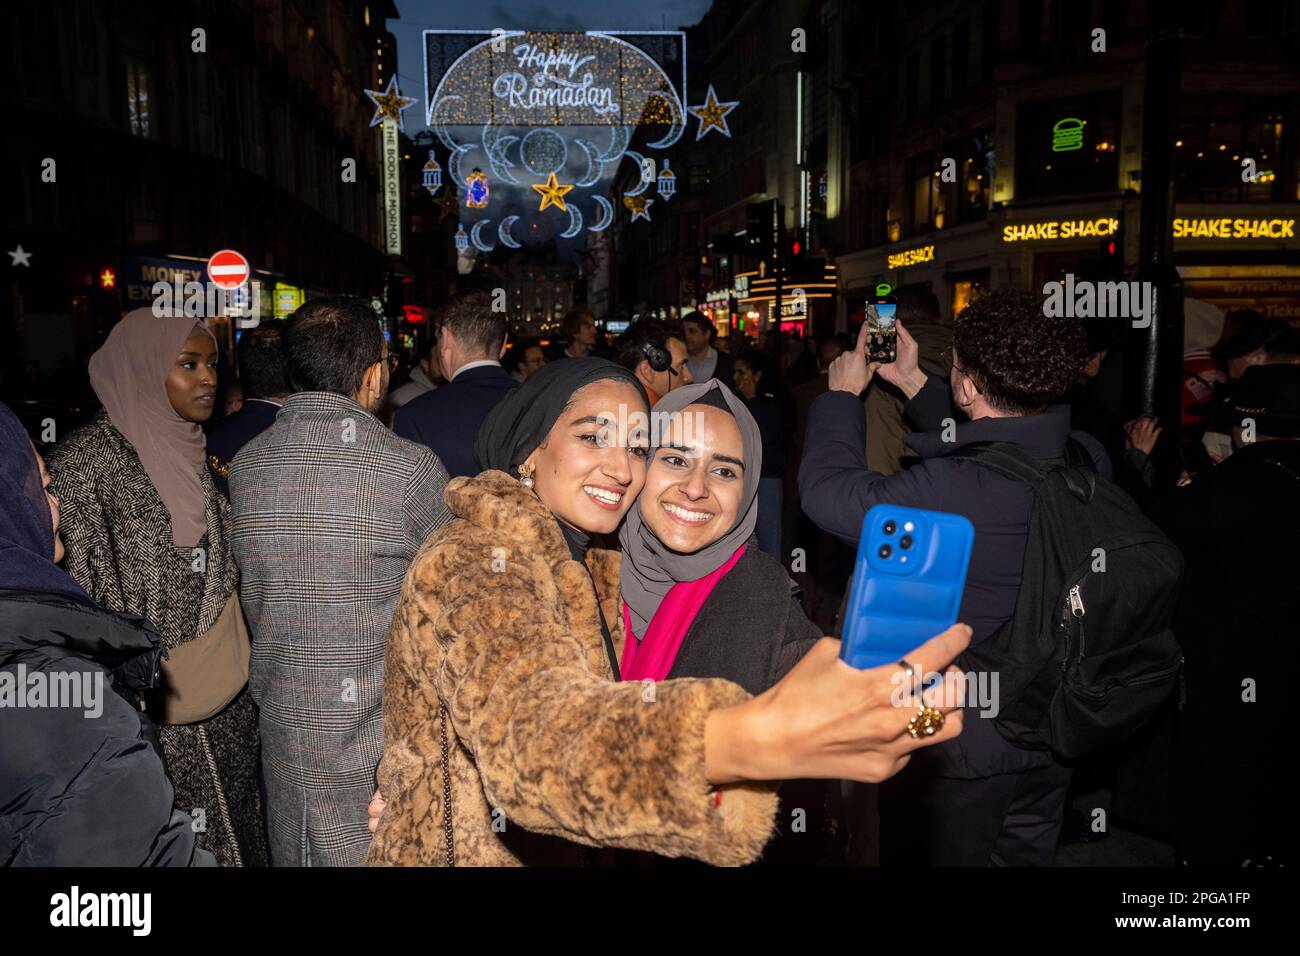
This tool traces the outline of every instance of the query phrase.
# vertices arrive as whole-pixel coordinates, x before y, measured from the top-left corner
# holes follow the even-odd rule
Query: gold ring
[[[908,732],[913,739],[932,736],[942,730],[944,723],[944,715],[939,710],[926,706],[921,706],[914,717],[910,719],[907,728]]]

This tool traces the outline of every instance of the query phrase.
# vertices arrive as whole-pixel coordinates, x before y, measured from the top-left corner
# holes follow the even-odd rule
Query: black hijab
[[[91,599],[73,579],[53,562],[54,546],[54,529],[35,454],[25,429],[8,406],[0,403],[0,589],[62,594],[90,603]]]
[[[587,385],[604,380],[617,380],[633,385],[645,400],[645,389],[632,372],[613,362],[601,358],[585,357],[561,359],[543,366],[497,404],[480,429],[475,446],[475,456],[480,469],[504,471],[515,478],[519,477],[518,467],[544,440],[577,391]]]

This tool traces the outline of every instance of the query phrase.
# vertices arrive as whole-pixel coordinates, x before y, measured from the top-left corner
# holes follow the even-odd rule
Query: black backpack
[[[1062,759],[1077,759],[1129,736],[1155,714],[1179,681],[1183,656],[1170,628],[1183,567],[1182,554],[1121,489],[1095,473],[1081,448],[1071,441],[1064,466],[1040,463],[1014,445],[980,441],[944,457],[969,459],[1034,487],[1021,583],[1012,618],[990,637],[968,649],[959,663],[964,671],[999,671],[999,712],[994,725],[1009,742],[1026,749],[1051,750]]]

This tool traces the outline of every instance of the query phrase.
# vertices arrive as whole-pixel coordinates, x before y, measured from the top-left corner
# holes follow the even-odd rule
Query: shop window
[[[1188,202],[1271,202],[1291,193],[1283,187],[1283,144],[1285,109],[1279,104],[1271,104],[1256,97],[1218,95],[1202,97],[1183,97],[1176,131],[1174,154],[1176,199]],[[1243,181],[1243,161],[1246,157],[1255,161],[1255,182]]]
[[[937,107],[946,97],[946,76],[947,62],[946,37],[941,34],[932,41],[929,47],[929,77],[930,81],[929,100],[931,107]]]
[[[1016,195],[1020,198],[1116,191],[1118,175],[1120,95],[1118,91],[1024,105],[1019,111],[1017,131]]]
[[[970,80],[969,71],[970,28],[968,20],[962,19],[955,26],[952,33],[951,76],[951,85],[953,96],[959,95],[964,91]]]
[[[992,79],[1001,48],[1000,31],[1000,0],[986,0],[982,12],[980,47],[980,77],[986,81]]]
[[[130,134],[144,138],[154,138],[154,131],[151,124],[153,92],[152,72],[143,62],[133,59],[126,59],[127,123]]]
[[[955,318],[973,301],[987,292],[989,285],[989,274],[987,269],[980,272],[964,276],[953,277],[950,283],[951,289],[950,315]]]
[[[941,229],[945,227],[946,198],[934,157],[929,153],[914,158],[911,162],[912,202],[911,216],[912,234],[916,235],[935,229]]]
[[[992,197],[992,185],[996,166],[993,135],[992,130],[986,130],[947,145],[945,154],[957,160],[957,183],[942,184],[948,195],[948,208],[955,210],[956,223],[978,222],[986,218]]]
[[[918,53],[914,52],[908,54],[905,60],[903,83],[903,103],[905,116],[915,116],[919,107],[919,81],[920,69]]]

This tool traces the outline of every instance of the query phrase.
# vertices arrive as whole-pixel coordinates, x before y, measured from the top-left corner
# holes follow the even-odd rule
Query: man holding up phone
[[[969,305],[954,326],[952,370],[948,382],[928,376],[919,368],[917,342],[898,321],[895,362],[869,361],[870,322],[864,322],[855,348],[830,365],[829,391],[814,402],[809,413],[808,442],[798,474],[803,509],[819,527],[855,545],[866,510],[879,502],[964,515],[975,527],[975,539],[959,619],[973,626],[973,644],[987,638],[1012,616],[1020,584],[1033,488],[994,471],[973,460],[947,458],[950,453],[974,442],[1008,442],[1042,463],[1062,463],[1071,438],[1081,445],[1099,473],[1109,477],[1110,464],[1100,444],[1084,433],[1071,432],[1068,407],[1051,405],[1072,385],[1084,360],[1084,333],[1076,319],[1044,317],[1038,296],[1011,290],[990,293]],[[1071,772],[1045,752],[1015,748],[1001,737],[990,720],[968,712],[963,736],[920,755],[906,774],[881,791],[883,862],[916,865],[1050,865],[1055,849]],[[888,476],[868,469],[865,453],[867,437],[860,396],[878,375],[906,395],[905,415],[919,428],[906,441],[922,460],[910,469]]]

